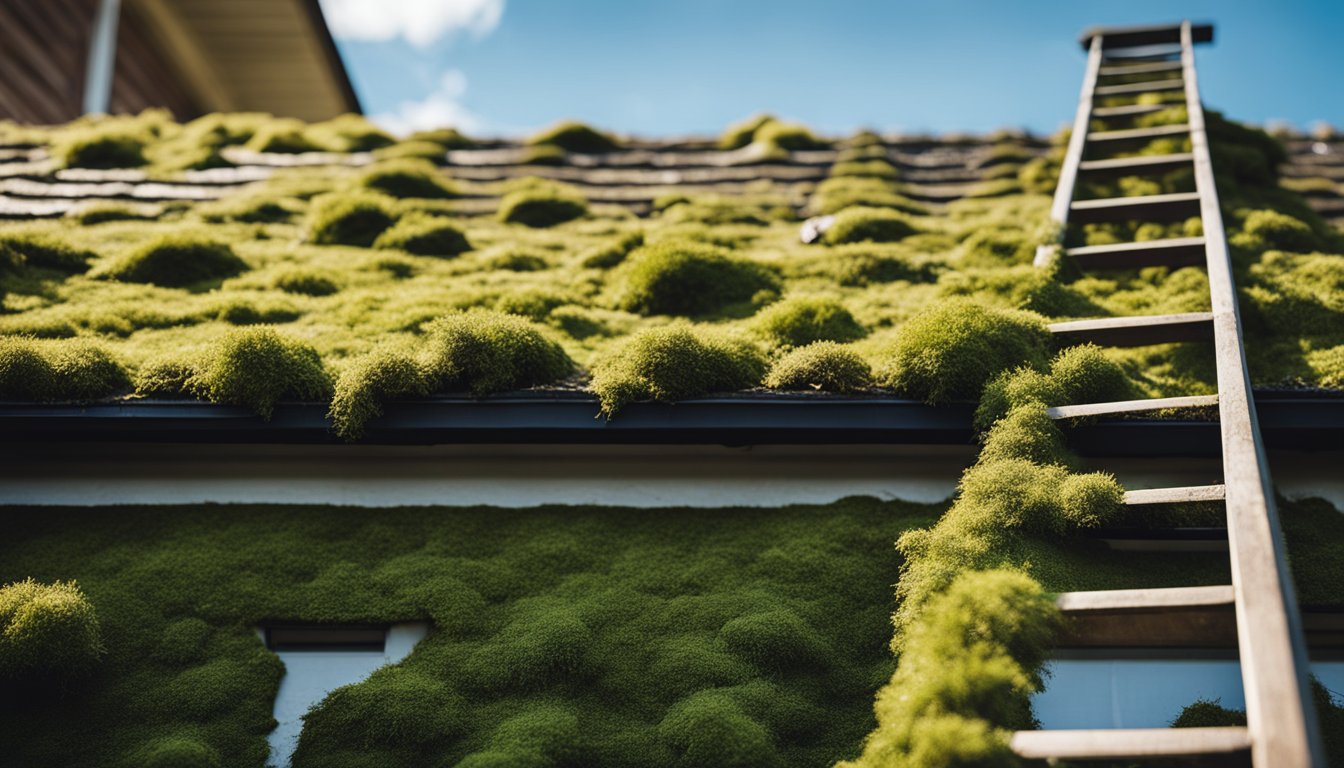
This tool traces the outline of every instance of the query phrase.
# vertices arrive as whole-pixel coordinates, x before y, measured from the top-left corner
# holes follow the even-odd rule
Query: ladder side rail
[[[1097,34],[1091,38],[1087,66],[1070,139],[1062,166],[1051,210],[1051,220],[1056,225],[1061,242],[1066,225],[1090,126],[1095,90],[1102,59],[1103,35]],[[1034,262],[1040,267],[1049,262],[1060,247],[1059,243],[1038,246]]]
[[[1259,430],[1244,353],[1236,294],[1215,182],[1195,70],[1191,27],[1188,21],[1182,24],[1182,62],[1197,189],[1200,194],[1214,330],[1230,559],[1235,593],[1239,651],[1254,764],[1265,768],[1324,767],[1326,762],[1308,681],[1309,661]]]

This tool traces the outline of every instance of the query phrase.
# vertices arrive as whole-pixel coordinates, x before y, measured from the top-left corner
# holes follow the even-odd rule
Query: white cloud
[[[402,102],[396,111],[374,115],[370,119],[393,134],[402,135],[421,129],[452,127],[468,132],[479,131],[483,126],[483,121],[460,103],[467,89],[467,77],[459,70],[453,69],[443,73],[437,88],[423,100]]]
[[[323,11],[333,35],[338,39],[376,41],[387,41],[401,36],[416,47],[426,47],[443,37],[463,31],[479,39],[491,32],[500,24],[506,0],[320,0]]]

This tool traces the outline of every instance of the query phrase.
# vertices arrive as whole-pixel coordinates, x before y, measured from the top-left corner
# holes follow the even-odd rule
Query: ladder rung
[[[1094,90],[1094,96],[1104,96],[1137,94],[1153,92],[1164,92],[1184,89],[1184,80],[1180,78],[1170,78],[1161,80],[1104,86],[1097,86]]]
[[[1252,743],[1246,727],[1228,726],[1224,727],[1020,731],[1013,733],[1010,744],[1014,752],[1026,759],[1095,760],[1125,760],[1155,758],[1227,757],[1248,752]]]
[[[1162,155],[1146,155],[1079,162],[1079,172],[1083,174],[1116,176],[1135,175],[1147,173],[1163,173],[1193,165],[1193,153],[1175,153]]]
[[[1091,115],[1097,118],[1128,117],[1154,113],[1178,105],[1170,104],[1133,104],[1111,107],[1097,107],[1092,109]]]
[[[1140,505],[1223,501],[1225,497],[1225,486],[1221,484],[1213,485],[1191,486],[1144,489],[1125,491],[1123,502],[1127,505]]]
[[[1076,201],[1071,204],[1069,218],[1071,223],[1097,223],[1133,220],[1158,221],[1178,221],[1200,215],[1201,209],[1200,195],[1194,192],[1134,196]]]
[[[1103,346],[1123,347],[1205,340],[1212,338],[1212,313],[1206,312],[1100,318],[1052,323],[1049,328],[1055,339],[1067,344],[1094,343]]]
[[[1098,36],[1102,37],[1102,47],[1109,55],[1114,49],[1162,45],[1180,45],[1182,38],[1182,24],[1165,23],[1156,25],[1128,26],[1099,26],[1086,29],[1080,37],[1080,42],[1084,50],[1088,49],[1093,38]],[[1191,43],[1211,42],[1213,38],[1213,26],[1206,24],[1191,24]]]
[[[1065,615],[1079,615],[1093,613],[1147,613],[1161,611],[1180,611],[1190,609],[1223,608],[1232,609],[1235,598],[1234,587],[1229,584],[1208,586],[1087,591],[1060,593],[1056,598],[1056,604]]]
[[[1088,133],[1087,140],[1093,142],[1140,141],[1170,136],[1185,135],[1189,133],[1189,126],[1185,124],[1174,124],[1151,127],[1122,130],[1095,132]]]
[[[1220,648],[1236,647],[1235,591],[1232,585],[1092,591],[1063,593],[1056,597],[1056,604],[1068,620],[1058,645],[1068,648],[1091,647],[1127,648],[1188,647]]]
[[[1099,76],[1124,76],[1138,74],[1146,74],[1182,70],[1183,66],[1180,61],[1166,61],[1162,62],[1105,66],[1099,69]]]
[[[1175,408],[1192,408],[1218,406],[1219,399],[1217,395],[1172,397],[1059,406],[1050,407],[1046,409],[1047,416],[1054,419],[1076,418],[1161,410]]]
[[[1206,263],[1205,241],[1203,237],[1189,237],[1081,247],[1066,249],[1065,254],[1073,259],[1082,269],[1136,269],[1149,266],[1181,267],[1202,265]]]

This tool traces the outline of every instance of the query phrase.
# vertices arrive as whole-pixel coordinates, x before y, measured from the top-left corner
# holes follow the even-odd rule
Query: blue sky
[[[450,122],[478,134],[524,134],[562,118],[576,118],[619,132],[640,135],[716,134],[730,122],[761,110],[800,120],[825,133],[846,133],[863,126],[892,131],[986,131],[1005,126],[1049,133],[1071,118],[1085,62],[1076,35],[1089,25],[1148,23],[1189,18],[1216,22],[1216,42],[1197,51],[1204,102],[1248,123],[1284,120],[1303,128],[1317,119],[1344,126],[1344,45],[1344,1],[1165,0],[996,2],[992,0],[828,0],[662,0],[321,0],[366,113],[398,129]]]

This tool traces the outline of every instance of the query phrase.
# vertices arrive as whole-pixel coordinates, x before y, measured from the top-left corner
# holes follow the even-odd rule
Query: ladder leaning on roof
[[[1086,320],[1054,324],[1051,329],[1061,342],[1129,346],[1212,339],[1216,360],[1218,395],[1058,407],[1049,411],[1056,418],[1215,405],[1219,412],[1224,485],[1129,492],[1127,504],[1221,499],[1225,502],[1232,582],[1229,586],[1068,593],[1058,599],[1065,613],[1078,619],[1184,621],[1193,627],[1217,611],[1233,610],[1248,721],[1246,728],[1021,731],[1015,734],[1011,745],[1022,757],[1072,759],[1204,758],[1217,760],[1248,755],[1255,768],[1324,767],[1325,759],[1308,683],[1308,659],[1250,389],[1235,292],[1194,67],[1193,44],[1212,40],[1212,25],[1176,25],[1136,28],[1098,28],[1086,32],[1081,42],[1088,51],[1087,72],[1051,212],[1056,225],[1128,221],[1172,222],[1200,216],[1203,236],[1063,249],[1063,256],[1084,269],[1134,269],[1147,266],[1206,266],[1211,294],[1211,312]],[[1196,192],[1074,200],[1077,179],[1157,175],[1184,168],[1193,168]],[[1093,121],[1121,121],[1174,106],[1144,103],[1096,107],[1096,98],[1182,91],[1188,120],[1184,125],[1093,131]],[[1089,147],[1102,153],[1160,137],[1189,135],[1192,151],[1174,154],[1083,160]],[[1057,246],[1045,246],[1037,252],[1038,267],[1059,257]],[[1118,77],[1126,82],[1100,85],[1099,80]]]

